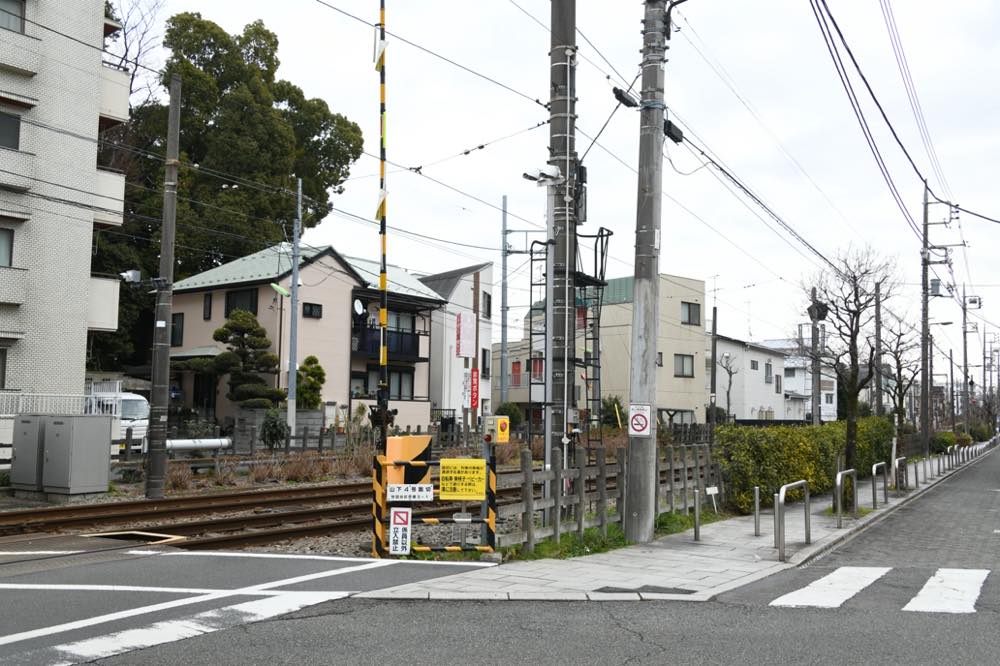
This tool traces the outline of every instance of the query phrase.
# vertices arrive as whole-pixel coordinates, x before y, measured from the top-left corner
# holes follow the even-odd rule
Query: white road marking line
[[[784,595],[771,602],[770,606],[837,608],[890,571],[889,567],[845,567],[840,568],[800,589]]]
[[[0,637],[0,645],[4,645],[128,618],[229,597],[251,594],[261,591],[321,578],[335,576],[395,564],[397,560],[376,560],[371,563],[320,572],[237,589],[184,598],[121,611],[9,635]]]
[[[220,557],[276,559],[311,560],[321,561],[368,562],[379,561],[371,558],[294,554],[233,552],[221,551],[168,551],[136,549],[127,551],[130,555],[186,556],[191,557]],[[408,564],[448,566],[489,567],[498,566],[494,563],[485,562],[453,562],[426,560],[399,560],[399,562]]]
[[[0,590],[26,590],[49,591],[98,591],[121,592],[138,592],[184,594],[208,594],[226,592],[231,590],[222,589],[163,587],[115,585],[80,584],[0,584]],[[256,592],[247,592],[248,595],[270,596],[284,594],[280,591],[260,591]]]
[[[921,590],[902,610],[916,612],[967,613],[975,613],[975,604],[981,592],[982,587],[991,570],[983,569],[957,569],[941,568],[927,581]]]
[[[35,551],[0,551],[0,557],[28,555],[66,555],[83,553],[88,551],[78,550],[39,550]]]
[[[65,663],[68,658],[73,663],[100,659],[132,651],[172,642],[245,624],[261,621],[320,603],[345,597],[348,593],[314,593],[286,592],[277,596],[243,603],[203,612],[189,618],[159,622],[143,627],[57,646],[43,651],[54,653],[55,660]]]

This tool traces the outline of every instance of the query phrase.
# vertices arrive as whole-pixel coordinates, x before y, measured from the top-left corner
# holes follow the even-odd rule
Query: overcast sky
[[[915,325],[919,322],[919,243],[890,196],[849,106],[806,0],[759,0],[752,2],[693,0],[680,9],[667,66],[667,105],[740,177],[820,251],[830,257],[852,245],[870,245],[897,260],[902,289],[889,308]],[[759,210],[730,194],[686,147],[668,145],[675,170],[665,162],[663,214],[661,272],[704,279],[717,298],[721,334],[758,339],[786,336],[805,315],[800,283],[819,269],[819,260],[787,236],[767,228]],[[1000,194],[996,187],[1000,66],[1000,4],[986,0],[955,0],[944,5],[923,0],[895,1],[893,10],[929,131],[955,200],[972,209],[1000,217]],[[548,118],[542,106],[391,38],[387,50],[389,159],[408,166],[426,165],[491,140],[525,130]],[[373,30],[312,0],[265,2],[253,0],[168,0],[166,12],[198,11],[232,33],[259,18],[279,37],[280,75],[362,126],[367,153],[378,154],[378,77],[372,65]],[[509,1],[388,0],[387,29],[537,99],[548,97],[548,32]],[[539,127],[467,155],[425,167],[422,173],[497,206],[507,193],[512,227],[544,226],[545,193],[520,175],[546,162],[547,127]],[[617,160],[637,164],[639,114],[624,107],[616,113],[599,142],[588,155],[589,219],[583,230],[612,229],[609,277],[632,273],[637,176]],[[500,211],[405,170],[389,176],[389,224],[445,240],[499,248]],[[830,0],[829,4],[900,136],[937,192],[945,190],[933,176],[899,74],[879,4],[870,0]],[[962,228],[932,227],[932,243],[969,243],[954,253],[954,275],[984,300],[983,317],[1000,323],[1000,267],[992,257],[1000,226],[964,215]],[[578,27],[628,83],[638,73],[642,2],[578,1]],[[623,84],[599,54],[580,39],[578,128],[593,137],[614,106],[610,83]],[[485,260],[499,261],[499,252],[408,240],[396,235],[389,242],[389,261],[416,271],[438,272]],[[330,243],[346,254],[377,258],[377,227],[332,216],[304,237],[311,244]],[[920,222],[922,189],[869,100],[863,105],[887,163],[912,216]],[[377,160],[362,156],[335,206],[372,219],[378,199]],[[933,299],[932,318],[956,324],[932,329],[942,348],[953,347],[961,359],[961,312],[955,300]],[[511,336],[517,339],[528,298],[526,273],[520,270],[511,279]],[[331,4],[374,23],[377,19],[378,0],[328,0]],[[548,0],[517,0],[517,4],[548,25]],[[982,353],[981,321],[979,334],[969,336],[970,364]],[[946,207],[931,207],[932,222],[947,215]],[[514,256],[510,268],[520,268],[524,258]],[[581,153],[590,142],[579,136]]]

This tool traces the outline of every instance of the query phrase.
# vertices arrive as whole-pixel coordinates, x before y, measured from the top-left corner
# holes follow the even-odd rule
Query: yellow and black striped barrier
[[[431,552],[474,552],[489,553],[494,552],[493,546],[435,546],[415,545],[410,549],[414,552],[424,553]]]
[[[383,558],[387,552],[387,536],[386,529],[388,517],[385,477],[386,467],[385,456],[377,455],[373,458],[372,475],[373,499],[372,556],[376,558]]]

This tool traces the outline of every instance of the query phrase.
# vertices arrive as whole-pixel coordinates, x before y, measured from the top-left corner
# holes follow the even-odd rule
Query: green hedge
[[[834,468],[838,456],[843,455],[846,439],[846,422],[837,421],[819,426],[780,426],[760,427],[731,425],[719,428],[716,435],[716,456],[726,478],[732,503],[742,512],[750,513],[753,506],[753,486],[760,486],[762,505],[773,505],[773,495],[781,485],[802,479],[809,481],[810,493],[817,494],[832,490],[835,480]],[[856,457],[856,466],[860,476],[868,476],[873,463],[888,460],[891,451],[892,427],[887,419],[875,417],[859,418]],[[802,498],[802,490],[794,490],[787,496],[792,499]]]
[[[950,431],[942,431],[934,434],[931,440],[931,450],[935,453],[944,453],[948,448],[957,444],[957,438],[955,433]]]
[[[974,442],[982,442],[987,441],[991,438],[993,434],[989,426],[990,425],[981,422],[970,425],[969,432],[972,437]]]

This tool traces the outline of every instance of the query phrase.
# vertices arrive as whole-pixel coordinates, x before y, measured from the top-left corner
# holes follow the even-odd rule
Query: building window
[[[773,379],[773,368],[771,362],[767,361],[765,364],[765,383],[768,384],[772,383]]]
[[[789,378],[794,378],[795,374],[795,368],[785,368],[784,371],[784,377]]]
[[[656,366],[658,367],[662,367],[663,365],[663,357],[662,352],[657,352],[656,357]]]
[[[0,0],[0,28],[11,30],[17,32],[24,33],[25,0]]]
[[[308,303],[303,303],[303,317],[308,318],[315,318],[317,319],[322,318],[323,311],[322,304]]]
[[[750,369],[752,370],[756,370],[759,368],[758,363],[759,362],[755,360],[751,360],[750,363]]]
[[[681,377],[690,378],[694,377],[694,356],[690,355],[674,354],[674,377]]]
[[[483,291],[482,296],[481,308],[480,309],[482,316],[487,319],[490,319],[492,315],[492,298],[490,293]]]
[[[700,304],[695,303],[681,302],[681,323],[688,325],[700,325],[701,323]]]
[[[511,365],[510,387],[521,387],[521,381],[522,365],[521,361],[514,361]]]
[[[0,112],[0,147],[6,148],[14,150],[19,150],[20,133],[20,117],[16,115]]]
[[[213,293],[209,292],[204,294],[203,299],[203,320],[207,321],[211,319],[212,315]]]
[[[782,393],[782,376],[777,374],[774,378],[775,384],[775,393],[780,394]]]
[[[490,377],[490,373],[491,353],[489,349],[482,348],[481,352],[480,369],[480,376],[485,379]]]
[[[413,400],[413,370],[392,370],[389,374],[389,379],[390,399],[399,400]]]
[[[184,313],[176,313],[172,315],[171,339],[170,344],[173,347],[183,346]]]
[[[388,329],[396,331],[409,332],[411,333],[415,331],[415,315],[411,313],[402,313],[389,311],[388,316]]]
[[[544,379],[544,359],[540,358],[531,358],[531,381],[539,382]]]
[[[12,256],[14,231],[11,229],[0,229],[0,266],[5,267],[12,267]]]
[[[238,309],[246,311],[257,316],[258,292],[256,288],[249,289],[230,291],[226,292],[225,317],[229,317],[233,311]]]
[[[824,400],[826,404],[833,404],[833,398],[834,398],[833,394],[824,394]]]
[[[6,378],[7,360],[8,348],[0,348],[0,389],[6,389]]]

